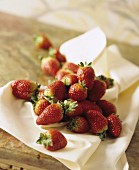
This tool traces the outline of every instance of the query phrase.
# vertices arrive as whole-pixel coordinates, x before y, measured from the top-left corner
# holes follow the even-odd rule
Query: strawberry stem
[[[103,142],[106,137],[106,131],[101,132],[103,133],[98,134],[101,140],[102,140]]]

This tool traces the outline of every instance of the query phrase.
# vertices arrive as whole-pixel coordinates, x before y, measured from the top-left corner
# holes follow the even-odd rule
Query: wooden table
[[[38,54],[44,54],[44,52],[35,49],[32,38],[34,34],[44,32],[57,48],[60,44],[67,40],[80,34],[79,32],[72,31],[59,28],[49,25],[42,24],[32,20],[18,17],[10,15],[4,13],[0,13],[0,86],[4,85],[11,80],[18,79],[24,79],[26,78],[34,80],[43,84],[47,84],[47,80],[51,77],[46,77],[42,72],[40,68],[40,62],[38,59]],[[62,170],[69,170],[65,166],[54,158],[43,154],[36,151],[28,147],[1,129],[0,130],[0,168],[7,169],[23,170],[27,169],[38,170],[53,170],[57,169]],[[128,161],[130,166],[130,170],[138,170],[139,166],[137,159],[139,156],[139,125],[138,123],[136,130],[129,147],[126,152]],[[120,43],[113,40],[108,40],[108,45],[114,42],[114,43],[118,45],[124,57],[139,65],[139,60],[135,57],[139,52],[139,48]]]

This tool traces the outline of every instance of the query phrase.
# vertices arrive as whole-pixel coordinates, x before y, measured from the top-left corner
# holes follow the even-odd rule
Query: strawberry
[[[63,118],[63,109],[61,105],[57,103],[53,103],[51,104],[45,108],[41,114],[37,117],[36,122],[37,125],[46,125],[55,123],[60,122]]]
[[[88,99],[92,101],[96,101],[100,100],[105,93],[106,91],[106,85],[103,81],[99,80],[94,80],[94,84],[92,88],[89,92],[88,97]]]
[[[53,56],[61,63],[67,62],[66,61],[66,57],[62,54],[61,54],[59,50],[55,48],[49,48],[48,54],[51,56]]]
[[[75,118],[74,116],[68,124],[67,127],[70,131],[77,133],[85,133],[89,131],[89,125],[87,120],[85,120],[87,119],[81,116],[76,116]]]
[[[80,103],[71,99],[67,99],[69,100],[64,100],[65,115],[69,117],[77,116],[82,114],[83,112],[83,111],[82,107]]]
[[[97,101],[97,105],[101,108],[104,116],[107,117],[112,114],[116,114],[117,113],[117,109],[115,105],[109,101],[102,99],[104,100],[101,100]]]
[[[108,128],[108,124],[107,119],[98,111],[94,110],[89,110],[86,114],[88,122],[89,121],[91,132],[94,134],[98,134],[101,140],[102,138],[102,141],[105,137],[106,131]]]
[[[102,111],[100,107],[95,103],[91,101],[87,100],[83,100],[80,104],[81,104],[83,111],[83,113],[86,113],[90,110],[96,110],[102,113]]]
[[[79,66],[74,63],[70,62],[65,62],[62,67],[64,69],[66,69],[72,71],[73,73],[77,73],[77,71],[79,67]]]
[[[78,82],[78,79],[76,74],[68,74],[64,76],[61,80],[66,86],[69,86]]]
[[[103,75],[100,75],[96,77],[96,79],[104,81],[106,84],[106,89],[108,89],[114,86],[114,79],[107,77]]]
[[[48,50],[51,46],[52,48],[52,44],[48,38],[43,34],[38,34],[40,35],[35,35],[33,39],[35,44],[36,48],[41,49],[43,49]]]
[[[68,94],[69,98],[70,98],[77,101],[82,101],[86,99],[87,97],[87,90],[85,86],[83,84],[79,83],[74,83],[76,84],[71,85],[69,89]]]
[[[12,94],[17,98],[22,99],[28,101],[32,101],[33,98],[35,101],[38,91],[38,90],[40,86],[39,84],[31,80],[16,80],[14,81],[13,81],[11,85],[12,89]]]
[[[72,71],[61,68],[61,69],[58,70],[55,76],[55,77],[57,80],[61,80],[64,76],[68,74],[73,73]]]
[[[108,131],[107,131],[110,136],[113,137],[119,137],[120,134],[122,129],[122,125],[120,119],[117,115],[111,114],[111,115],[107,117],[108,123]]]
[[[80,82],[84,82],[84,83],[89,90],[93,87],[95,77],[95,73],[93,68],[91,67],[91,63],[87,64],[86,62],[85,64],[81,62],[79,65],[79,70],[78,68],[77,75],[78,79]]]
[[[43,72],[47,75],[55,76],[57,72],[60,68],[60,64],[57,59],[56,59],[52,57],[44,57],[41,61],[41,68]]]
[[[63,100],[65,96],[66,91],[65,86],[65,84],[61,81],[56,81],[54,82],[53,82],[49,85],[47,86],[44,92],[44,96],[49,99],[51,100],[51,99],[55,101],[59,100]]]
[[[50,105],[49,101],[43,98],[39,99],[34,105],[34,108],[33,108],[36,115],[40,115],[47,106]]]
[[[40,133],[40,137],[39,138],[36,142],[38,144],[43,144],[44,148],[45,148],[50,151],[55,151],[66,147],[67,145],[67,140],[63,134],[59,131],[55,129],[50,129],[46,132],[42,133]]]

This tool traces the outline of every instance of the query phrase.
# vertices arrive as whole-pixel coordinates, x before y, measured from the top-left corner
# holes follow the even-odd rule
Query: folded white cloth
[[[27,102],[17,99],[12,95],[11,88],[11,82],[0,88],[0,127],[24,143],[28,146],[37,150],[43,153],[50,155],[54,157],[60,161],[65,165],[72,170],[93,170],[91,169],[99,170],[103,169],[104,170],[112,169],[113,170],[128,170],[128,164],[126,159],[125,152],[128,146],[134,132],[139,115],[139,107],[137,99],[139,92],[137,81],[139,76],[139,71],[138,67],[121,57],[121,56],[118,50],[115,46],[111,46],[106,48],[103,54],[99,56],[93,65],[96,70],[96,73],[104,72],[111,76],[115,79],[115,84],[114,88],[108,91],[109,95],[104,98],[112,99],[116,104],[118,109],[118,113],[122,121],[123,128],[120,137],[116,139],[112,139],[106,138],[105,141],[101,142],[98,136],[96,136],[89,134],[77,134],[69,133],[66,129],[62,130],[68,140],[68,144],[66,148],[63,149],[56,152],[52,152],[45,150],[41,145],[35,144],[40,132],[45,131],[39,128],[34,122],[32,115],[33,109],[31,103]],[[105,62],[101,63],[103,59]],[[84,55],[81,59],[83,59]]]
[[[98,56],[102,52],[106,45],[106,37],[103,31],[98,27],[95,28],[83,34],[68,41],[64,43],[60,46],[60,52],[65,55],[66,55],[67,59],[71,62],[78,64],[82,61],[83,62],[88,61],[86,62],[91,62],[95,60]]]

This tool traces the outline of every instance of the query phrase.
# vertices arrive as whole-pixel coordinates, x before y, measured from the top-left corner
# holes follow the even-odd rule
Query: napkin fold
[[[81,35],[67,41],[63,43],[60,47],[60,52],[66,56],[68,60],[69,61],[78,64],[82,61],[83,62],[88,61],[86,62],[91,62],[95,60],[101,53],[104,49],[106,45],[106,37],[103,31],[100,27],[96,27],[93,29],[89,30],[89,31],[82,34]]]
[[[100,56],[92,59],[93,60],[95,59],[93,66],[97,74],[103,73],[111,76],[115,80],[115,84],[113,88],[108,90],[106,95],[103,97],[106,99],[116,103],[119,115],[122,121],[122,125],[123,127],[122,132],[119,138],[113,139],[106,138],[102,143],[99,138],[100,137],[89,134],[74,134],[69,132],[65,129],[61,130],[61,131],[66,137],[68,141],[67,147],[56,152],[50,152],[45,149],[40,145],[36,144],[36,140],[38,139],[40,132],[43,132],[45,130],[39,128],[34,122],[32,115],[33,109],[31,103],[21,100],[17,99],[12,95],[11,86],[11,82],[0,88],[0,127],[21,141],[28,146],[45,154],[51,155],[60,161],[71,170],[93,170],[91,169],[100,170],[106,170],[110,169],[115,170],[128,170],[128,163],[126,159],[125,151],[129,144],[135,129],[138,120],[139,114],[139,106],[137,100],[137,96],[139,96],[138,80],[139,74],[139,68],[135,65],[123,58],[120,53],[116,46],[111,46],[104,50],[104,45],[103,48],[98,49]],[[75,59],[73,55],[68,58],[70,52],[69,50],[66,54],[67,58],[74,62]],[[88,61],[85,57],[87,56],[87,50],[86,55],[78,58]],[[86,33],[88,41],[90,37]],[[86,46],[83,47],[86,51]],[[72,41],[70,41],[71,46]],[[95,37],[93,37],[96,41]]]

